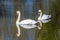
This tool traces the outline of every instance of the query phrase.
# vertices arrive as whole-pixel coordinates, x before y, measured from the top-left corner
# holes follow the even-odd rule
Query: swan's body
[[[44,15],[40,18],[39,16],[38,21],[41,21],[42,23],[46,23],[52,20],[50,19],[51,17],[51,15],[42,14]]]
[[[32,24],[32,25],[37,23],[37,21],[30,19],[25,19],[27,20],[23,20],[18,24]]]
[[[39,16],[38,20],[45,20],[51,18],[51,15],[49,15],[43,14],[41,18]]]

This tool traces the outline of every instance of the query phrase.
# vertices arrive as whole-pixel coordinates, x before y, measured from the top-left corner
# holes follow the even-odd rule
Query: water
[[[60,8],[59,3],[58,1],[52,1],[53,3],[49,5],[49,3],[48,0],[45,1],[45,0],[44,0],[44,3],[42,2],[44,5],[43,5],[44,7],[40,8],[42,5],[39,4],[40,3],[40,1],[37,1],[36,0],[35,1],[33,0],[33,1],[32,0],[27,0],[25,1],[23,0],[23,2],[20,3],[20,1],[19,2],[18,1],[13,1],[11,0],[11,4],[10,4],[10,1],[8,2],[9,4],[8,5],[6,1],[8,1],[6,0],[3,4],[3,1],[0,1],[0,2],[2,2],[1,7],[0,7],[0,40],[60,40],[60,9],[59,8]],[[50,14],[52,15],[51,21],[47,23],[43,24],[42,29],[41,30],[38,30],[38,28],[33,28],[33,29],[24,29],[24,28],[20,27],[21,28],[21,34],[20,37],[18,37],[16,35],[17,33],[16,23],[15,23],[17,18],[17,14],[15,14],[16,10],[20,10],[21,11],[21,20],[28,19],[29,17],[31,19],[37,20],[38,17],[38,9],[42,9],[43,13]],[[17,5],[15,5],[14,2],[17,2],[20,3],[20,4]],[[54,4],[56,2],[57,3],[57,5],[56,4]],[[53,5],[53,6],[50,6],[50,5]],[[45,4],[46,3],[46,5]],[[46,6],[48,6],[46,7]],[[46,8],[48,8],[46,9]],[[51,9],[51,8],[53,8]],[[54,9],[52,10],[52,9]],[[21,4],[21,5],[20,5]],[[54,11],[53,11],[54,10]],[[58,15],[58,16],[57,16]]]

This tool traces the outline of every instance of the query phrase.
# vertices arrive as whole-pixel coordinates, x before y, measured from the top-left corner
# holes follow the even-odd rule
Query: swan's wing
[[[20,26],[26,29],[29,29],[37,27],[36,25],[23,25],[21,24]]]
[[[37,22],[35,20],[27,19],[22,21],[21,20],[20,24],[36,24]]]
[[[40,19],[47,19],[51,18],[51,15],[49,15],[43,14],[42,18]]]

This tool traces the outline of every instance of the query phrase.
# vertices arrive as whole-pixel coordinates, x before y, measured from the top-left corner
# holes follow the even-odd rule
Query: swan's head
[[[41,15],[39,14],[43,12],[40,10],[38,10],[38,15]]]
[[[20,14],[20,11],[16,11],[17,14]]]
[[[43,12],[40,10],[38,10],[38,12]]]

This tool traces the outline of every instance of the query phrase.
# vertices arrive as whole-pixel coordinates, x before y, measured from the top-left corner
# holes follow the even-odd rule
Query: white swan
[[[46,23],[52,20],[50,19],[51,17],[51,15],[42,14],[42,12],[43,11],[39,10],[38,11],[40,15],[38,19],[38,21],[43,22],[41,23]]]
[[[38,16],[38,21],[40,24],[40,29],[42,27],[42,23],[46,23],[52,20],[50,19],[51,17],[51,15],[42,14],[42,11],[40,10],[38,10],[38,14],[40,14],[39,18]]]
[[[16,22],[16,25],[18,30],[17,36],[19,37],[20,36],[20,28],[19,28],[19,25],[33,25],[37,23],[37,21],[31,19],[27,19],[22,21],[20,21],[20,16],[21,16],[21,14],[20,11],[17,11],[18,17]],[[22,27],[26,29],[31,29],[31,28],[35,28],[35,26],[32,26],[32,27],[31,26],[30,27]],[[42,29],[38,27],[38,29]],[[20,21],[20,22],[19,21]]]

